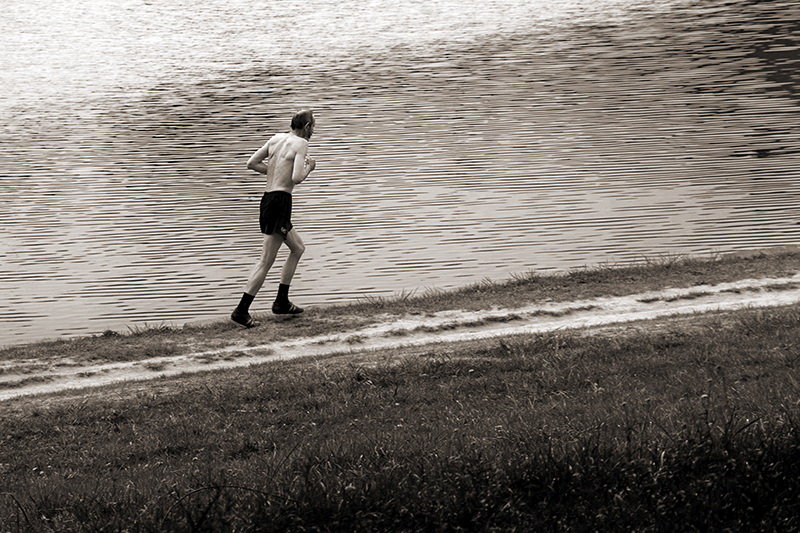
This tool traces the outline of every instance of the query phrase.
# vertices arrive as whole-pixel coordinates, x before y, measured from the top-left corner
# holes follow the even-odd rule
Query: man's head
[[[292,118],[291,125],[292,130],[298,135],[309,140],[314,130],[315,121],[312,110],[306,109],[297,112]]]

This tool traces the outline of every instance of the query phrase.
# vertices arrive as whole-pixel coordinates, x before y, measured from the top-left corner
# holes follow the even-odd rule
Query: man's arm
[[[249,158],[247,162],[247,168],[266,175],[268,171],[268,165],[262,162],[269,157],[270,140],[268,141]]]
[[[292,180],[293,184],[298,184],[304,181],[315,167],[315,161],[307,157],[308,147],[307,142],[303,142],[299,147],[295,155],[293,163]]]

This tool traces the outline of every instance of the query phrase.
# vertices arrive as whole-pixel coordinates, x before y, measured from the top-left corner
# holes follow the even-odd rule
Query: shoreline
[[[318,304],[311,311],[326,314],[331,311],[366,306],[375,301],[386,302],[418,298],[427,294],[454,294],[474,286],[485,284],[500,286],[531,275],[554,278],[566,276],[573,272],[590,271],[601,269],[615,269],[634,268],[644,265],[683,261],[713,262],[718,259],[791,254],[800,254],[800,245],[767,247],[728,252],[710,252],[695,254],[662,254],[629,261],[603,262],[556,270],[547,270],[540,273],[530,270],[526,273],[522,272],[498,279],[485,278],[481,281],[452,288],[440,289],[435,287],[410,290],[400,290],[389,296],[367,296],[343,303]],[[29,346],[39,346],[75,342],[85,339],[106,336],[134,336],[153,330],[167,330],[192,329],[218,326],[227,323],[227,317],[221,319],[217,317],[178,322],[166,320],[140,323],[134,323],[102,331],[58,337],[44,337],[37,339],[0,344],[0,353]],[[254,315],[268,320],[274,317],[266,312],[255,311]]]
[[[716,259],[678,258],[646,265],[607,266],[540,277],[534,276],[417,296],[378,300],[319,310],[304,319],[276,320],[261,326],[267,331],[243,330],[227,322],[215,322],[202,326],[145,330],[127,335],[111,334],[60,341],[28,344],[0,350],[0,402],[36,395],[100,387],[132,381],[149,380],[250,366],[290,359],[373,353],[442,343],[455,344],[475,340],[644,322],[703,313],[719,313],[738,309],[795,305],[800,301],[800,249],[783,247],[724,255]],[[588,297],[563,300],[553,297],[514,298],[526,288],[561,281],[573,288],[583,285]],[[708,278],[708,283],[694,283],[679,287],[671,287],[684,269]],[[784,276],[744,277],[719,267],[735,267],[745,275],[765,270],[764,263],[770,263],[772,272],[783,272]],[[650,278],[651,290],[625,291],[635,273],[640,278]],[[472,291],[483,292],[479,306],[459,305]],[[423,310],[413,311],[420,299],[439,300]],[[616,275],[619,279],[601,291],[601,278]],[[338,313],[340,321],[331,320]],[[197,339],[202,332],[206,340]]]

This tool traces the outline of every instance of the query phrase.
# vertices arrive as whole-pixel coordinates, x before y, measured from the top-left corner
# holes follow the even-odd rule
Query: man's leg
[[[250,305],[263,284],[265,277],[274,263],[279,248],[283,240],[281,236],[277,234],[265,235],[262,247],[262,253],[260,258],[251,271],[243,294],[239,304],[232,314],[231,319],[236,322],[247,327],[251,327],[256,325],[249,314],[249,309]]]
[[[270,235],[265,235],[260,259],[254,266],[251,272],[245,287],[245,293],[255,296],[261,288],[266,277],[276,258],[279,248],[284,241],[280,234],[274,233]]]
[[[282,270],[278,294],[273,305],[273,313],[280,314],[297,314],[302,313],[302,309],[294,305],[289,301],[288,296],[289,287],[295,273],[297,265],[305,250],[305,246],[302,239],[296,230],[292,229],[287,235],[285,242],[290,251]]]

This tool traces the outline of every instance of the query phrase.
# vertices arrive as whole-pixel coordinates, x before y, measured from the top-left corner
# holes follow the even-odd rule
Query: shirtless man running
[[[304,181],[315,167],[315,161],[307,156],[308,142],[314,131],[315,121],[311,110],[302,110],[292,117],[290,133],[277,133],[248,159],[247,167],[267,176],[267,187],[260,204],[260,230],[265,234],[261,257],[252,269],[240,302],[230,316],[233,321],[248,328],[257,325],[249,313],[249,307],[262,285],[268,272],[273,264],[281,244],[286,244],[290,251],[282,270],[277,297],[272,306],[273,314],[298,314],[304,311],[288,300],[288,291],[298,263],[305,249],[302,239],[291,223],[292,193],[294,186]]]

